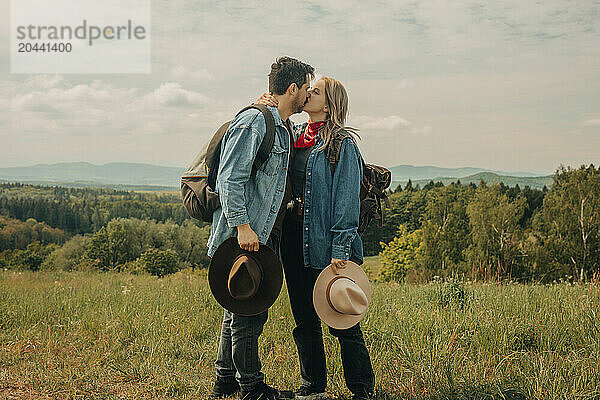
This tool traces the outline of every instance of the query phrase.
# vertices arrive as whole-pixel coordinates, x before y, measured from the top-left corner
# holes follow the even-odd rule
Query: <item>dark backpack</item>
[[[181,191],[183,203],[189,215],[194,218],[206,222],[212,222],[213,212],[220,207],[219,195],[215,192],[221,152],[221,142],[230,125],[231,120],[221,126],[196,157],[188,169],[181,177]],[[264,116],[266,123],[266,133],[258,150],[253,165],[252,172],[253,176],[257,169],[261,167],[269,156],[273,147],[275,136],[275,123],[273,115],[265,105],[255,104],[245,107],[237,115],[249,109],[258,109]]]
[[[361,183],[360,196],[360,212],[358,232],[360,236],[365,232],[370,222],[374,219],[378,221],[380,228],[383,224],[383,214],[380,200],[384,200],[387,208],[390,208],[390,202],[388,197],[384,191],[389,188],[391,182],[391,172],[387,169],[383,167],[371,164],[366,164],[361,155],[361,161],[363,165],[363,175]],[[327,157],[330,163],[332,177],[337,163],[339,160],[342,141],[348,137],[354,139],[347,131],[338,131],[332,138],[327,149]]]

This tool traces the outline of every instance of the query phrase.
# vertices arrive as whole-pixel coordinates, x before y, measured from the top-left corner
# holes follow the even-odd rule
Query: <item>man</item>
[[[215,210],[208,245],[208,254],[211,258],[220,244],[230,237],[237,236],[240,247],[248,251],[259,251],[259,243],[267,244],[278,253],[282,216],[287,203],[284,195],[291,192],[286,178],[293,136],[288,118],[293,114],[301,112],[307,99],[307,91],[315,68],[289,57],[281,57],[272,64],[269,76],[269,90],[278,100],[278,107],[269,107],[275,121],[275,139],[271,154],[262,166],[253,175],[252,167],[259,147],[266,133],[266,122],[261,112],[255,109],[246,110],[234,118],[222,140],[221,155],[216,187],[222,207]],[[240,316],[225,310],[217,358],[215,363],[217,379],[210,398],[219,398],[229,396],[240,390],[243,400],[273,400],[284,397],[281,393],[265,384],[258,352],[258,338],[268,317],[268,311],[255,316]]]

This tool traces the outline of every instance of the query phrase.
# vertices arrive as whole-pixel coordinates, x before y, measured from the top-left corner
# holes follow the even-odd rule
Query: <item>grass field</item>
[[[372,278],[376,276],[378,272],[379,268],[381,264],[380,260],[380,256],[372,256],[368,257],[364,257],[364,262],[362,265],[363,269],[366,271],[370,278]]]
[[[205,397],[213,382],[213,368],[222,311],[213,299],[202,274],[186,271],[161,279],[123,274],[43,272],[36,273],[0,272],[0,398],[15,399],[119,399],[196,399]],[[439,282],[423,285],[374,284],[371,308],[362,324],[376,373],[377,387],[380,398],[406,399],[600,399],[600,288],[587,285],[526,286],[522,285],[444,284]],[[295,388],[299,381],[298,364],[291,334],[292,322],[285,289],[271,311],[261,342],[262,359],[267,381],[281,388]],[[339,398],[347,398],[336,340],[325,332],[328,356],[329,392]]]

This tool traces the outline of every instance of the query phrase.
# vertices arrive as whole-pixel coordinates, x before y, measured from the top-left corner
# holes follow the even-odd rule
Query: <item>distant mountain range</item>
[[[0,180],[54,184],[75,184],[79,183],[83,186],[99,186],[132,185],[179,187],[179,180],[185,168],[167,167],[148,164],[130,163],[109,163],[101,165],[96,165],[85,162],[75,162],[71,163],[41,164],[25,167],[0,168]]]
[[[110,187],[127,190],[177,190],[179,186],[179,178],[186,168],[169,167],[137,163],[109,163],[101,165],[97,165],[85,162],[74,162],[70,163],[42,164],[25,167],[0,168],[0,180],[5,181],[39,184],[84,187]],[[460,179],[461,183],[468,184],[472,182],[478,184],[481,178],[490,183],[501,182],[513,187],[517,183],[521,186],[527,185],[538,188],[552,185],[552,175],[543,175],[530,172],[516,172],[494,171],[478,168],[467,167],[463,168],[445,168],[430,166],[399,165],[391,168],[392,174],[393,188],[410,180],[414,183],[422,186],[431,180],[444,182],[446,184]]]
[[[408,181],[408,179],[414,180],[443,178],[456,178],[465,177],[485,172],[487,172],[503,176],[524,177],[547,176],[548,174],[528,172],[510,172],[484,169],[480,168],[467,167],[457,168],[446,168],[431,166],[423,166],[400,165],[388,169],[392,172],[393,181]]]
[[[523,171],[515,172],[497,171],[471,167],[455,168],[444,168],[432,166],[423,166],[402,165],[390,168],[392,175],[392,189],[394,189],[400,184],[404,185],[410,179],[414,186],[419,185],[422,187],[432,180],[435,182],[441,181],[444,185],[460,180],[461,184],[468,184],[472,183],[479,184],[481,179],[490,184],[502,182],[508,186],[514,186],[518,184],[522,189],[526,185],[532,188],[542,189],[545,185],[549,189],[553,181],[553,174],[543,174]]]

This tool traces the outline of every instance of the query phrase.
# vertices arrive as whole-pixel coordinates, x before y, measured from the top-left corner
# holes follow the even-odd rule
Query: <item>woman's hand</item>
[[[278,102],[276,98],[270,93],[263,93],[255,102],[255,104],[261,104],[261,105],[277,107],[278,106]]]
[[[344,269],[346,266],[346,260],[336,259],[337,258],[332,258],[331,261],[331,268],[335,275],[337,275],[339,274],[338,269]]]

